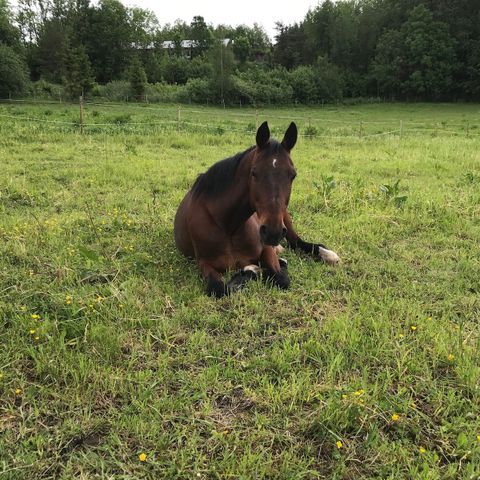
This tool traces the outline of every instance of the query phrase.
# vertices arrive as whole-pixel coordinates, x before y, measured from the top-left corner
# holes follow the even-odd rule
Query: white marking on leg
[[[276,168],[277,159],[274,158],[272,164],[273,168]]]
[[[319,254],[322,259],[327,263],[331,265],[335,265],[339,263],[340,261],[340,257],[333,251],[320,247],[319,248]]]
[[[275,252],[277,255],[282,253],[285,249],[282,245],[275,245],[277,246],[273,247]]]
[[[243,271],[251,271],[256,275],[258,275],[260,272],[260,267],[257,265],[251,264],[253,265],[248,265],[243,268]]]

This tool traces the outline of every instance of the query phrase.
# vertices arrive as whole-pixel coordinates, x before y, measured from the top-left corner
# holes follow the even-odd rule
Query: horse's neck
[[[218,198],[211,202],[210,209],[214,216],[216,221],[228,232],[232,233],[242,226],[254,212],[250,205],[249,196],[248,182],[250,171],[250,159],[245,159],[240,166],[237,172],[236,179],[234,186],[226,191]]]

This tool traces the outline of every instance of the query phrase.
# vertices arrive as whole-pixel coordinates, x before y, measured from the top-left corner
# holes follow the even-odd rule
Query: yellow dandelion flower
[[[416,331],[417,330],[417,326],[413,325],[411,325],[411,329],[412,331]]]
[[[404,335],[400,333],[398,336],[398,338],[402,339],[403,337],[404,339]]]
[[[432,316],[430,316],[426,318],[428,319],[426,320],[431,321],[432,320]]]
[[[452,354],[449,354],[447,358],[448,360],[448,361],[452,362],[455,358],[456,357]]]
[[[419,449],[419,453],[420,455],[424,455],[426,453],[426,449],[424,447],[420,447]]]
[[[479,441],[480,443],[480,435],[477,435],[476,439],[477,437],[477,441]],[[0,377],[1,379],[1,375]]]
[[[30,329],[29,331],[30,335],[34,335],[36,331],[35,329]]]
[[[20,309],[22,311],[26,311],[27,309],[27,307],[25,306],[21,306]]]
[[[18,387],[15,391],[16,396],[17,395],[20,395],[22,392],[23,391],[19,388]]]
[[[37,335],[34,339],[36,340],[34,341],[39,341],[40,337],[38,336]]]
[[[31,314],[31,318],[35,320],[35,319],[39,319],[41,317],[37,314]]]
[[[391,419],[393,422],[397,422],[400,418],[400,416],[398,414],[394,413],[391,418]]]
[[[415,408],[416,410],[417,406],[415,402],[411,402],[411,406],[414,410]]]
[[[124,307],[124,305],[123,304],[119,304],[119,308],[123,309]]]
[[[342,394],[342,399],[344,399],[344,400],[348,398],[349,397],[345,394]]]
[[[142,452],[142,453],[139,454],[139,457],[138,457],[141,462],[145,462],[147,457],[147,455],[146,454]]]
[[[354,392],[355,397],[356,396],[360,396],[364,394],[365,393],[363,389],[361,389],[359,390]]]
[[[336,443],[336,445],[337,449],[341,449],[343,446],[343,444],[339,439]]]

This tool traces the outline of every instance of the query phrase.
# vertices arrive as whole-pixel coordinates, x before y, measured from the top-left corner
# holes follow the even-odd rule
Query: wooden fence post
[[[84,99],[82,94],[79,98],[80,108],[80,132],[83,136],[84,130]]]
[[[180,105],[178,105],[177,112],[177,131],[181,130],[180,129],[181,112]]]
[[[400,120],[400,126],[399,133],[399,137],[402,138],[403,128],[403,120]]]
[[[255,114],[256,120],[256,128],[258,131],[259,126],[258,121],[258,111],[257,109]]]

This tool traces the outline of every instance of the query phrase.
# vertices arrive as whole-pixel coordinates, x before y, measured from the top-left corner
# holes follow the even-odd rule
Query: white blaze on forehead
[[[277,159],[275,158],[274,157],[272,164],[273,168],[276,168]]]

